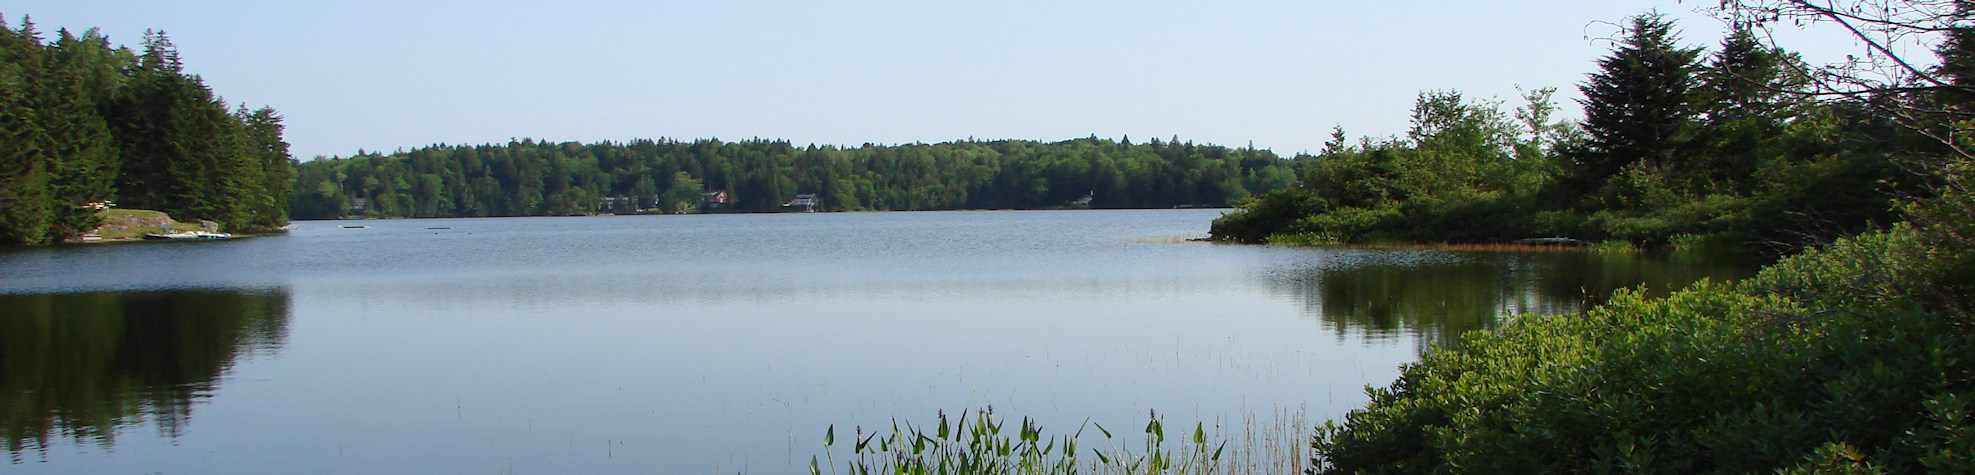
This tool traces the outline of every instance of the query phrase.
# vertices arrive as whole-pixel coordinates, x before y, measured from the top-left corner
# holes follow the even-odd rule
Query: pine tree
[[[253,219],[249,222],[250,226],[262,228],[279,227],[287,222],[287,198],[291,192],[293,176],[293,160],[289,152],[289,145],[282,140],[283,129],[282,118],[273,108],[263,107],[249,112],[243,105],[235,115],[242,125],[248,142],[251,166],[256,168],[261,178],[259,189],[260,196],[253,198]]]
[[[122,88],[113,106],[111,123],[121,157],[117,200],[127,207],[154,209],[185,219],[209,219],[233,229],[247,226],[252,220],[252,204],[260,195],[264,177],[259,162],[248,157],[251,146],[243,126],[197,77],[184,75],[175,47],[163,32],[147,32],[145,48],[127,88]]]
[[[1779,135],[1787,106],[1780,92],[1786,87],[1784,65],[1792,57],[1781,50],[1761,44],[1751,32],[1745,29],[1737,29],[1724,39],[1720,49],[1699,73],[1703,87],[1697,89],[1695,107],[1703,126],[1697,130],[1693,147],[1688,148],[1688,168],[1666,171],[1692,191],[1705,192],[1739,191],[1739,184],[1749,181],[1764,159],[1763,143]]]
[[[62,29],[56,41],[44,45],[30,20],[24,19],[19,30],[0,24],[0,243],[39,243],[66,240],[93,229],[99,221],[94,204],[115,199],[121,207],[162,210],[181,219],[210,219],[232,229],[271,228],[285,222],[292,161],[281,138],[280,117],[270,109],[233,113],[195,76],[185,74],[175,47],[163,32],[146,32],[143,56],[114,47],[94,28],[79,38]]]
[[[1568,157],[1574,175],[1571,181],[1579,193],[1588,192],[1628,166],[1641,166],[1650,170],[1663,170],[1684,165],[1680,150],[1691,139],[1696,111],[1692,103],[1692,91],[1698,83],[1693,70],[1700,50],[1680,47],[1671,22],[1655,12],[1631,18],[1627,36],[1610,56],[1599,61],[1600,71],[1591,75],[1589,82],[1580,86],[1585,114],[1584,130],[1589,138],[1579,147],[1573,147]]]
[[[47,150],[48,137],[34,110],[34,88],[41,73],[42,46],[30,20],[25,18],[19,31],[0,23],[0,243],[39,243],[47,241],[49,228],[54,219],[50,212],[54,198],[50,189]]]
[[[46,57],[45,71],[36,90],[37,119],[48,133],[47,157],[52,198],[50,211],[54,219],[49,240],[66,240],[94,229],[100,221],[92,204],[114,198],[113,182],[116,171],[116,155],[107,124],[98,113],[98,97],[91,94],[85,78],[93,65],[85,61],[88,56],[73,54],[74,50],[93,47],[75,38],[64,29]]]
[[[1975,114],[1975,91],[1975,69],[1975,28],[1962,27],[1949,30],[1943,43],[1937,53],[1940,58],[1940,63],[1935,72],[1945,82],[1955,87],[1945,88],[1937,95],[1938,99],[1949,107],[1959,111],[1965,119],[1967,114]],[[1975,2],[1959,0],[1956,4],[1956,15],[1961,18],[1975,17]]]
[[[53,197],[48,186],[49,178],[40,144],[45,142],[43,130],[35,123],[32,111],[23,104],[21,91],[25,82],[16,64],[0,65],[0,132],[0,162],[0,243],[44,243],[53,218],[49,210]]]
[[[1702,108],[1704,113],[1713,118],[1728,116],[1772,113],[1778,104],[1784,81],[1784,62],[1790,58],[1789,54],[1778,49],[1763,45],[1748,29],[1736,29],[1723,40],[1720,50],[1701,74],[1708,96]]]

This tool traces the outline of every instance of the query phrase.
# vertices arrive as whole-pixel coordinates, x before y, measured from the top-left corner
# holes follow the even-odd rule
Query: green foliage
[[[1546,140],[1547,94],[1532,95],[1532,104],[1515,113],[1525,121],[1536,120],[1527,139],[1496,103],[1470,101],[1454,91],[1421,93],[1414,110],[1414,127],[1405,138],[1350,146],[1337,137],[1321,156],[1304,162],[1299,187],[1266,195],[1216,221],[1211,233],[1218,239],[1240,242],[1260,242],[1273,236],[1312,235],[1326,241],[1360,243],[1381,241],[1442,242],[1480,242],[1518,237],[1532,217],[1522,210],[1534,208],[1536,184],[1545,172],[1537,163],[1516,158]]]
[[[668,189],[659,202],[677,212],[684,213],[695,209],[701,204],[703,188],[701,180],[693,178],[689,173],[682,171],[674,174]]]
[[[602,211],[604,197],[674,212],[679,201],[698,205],[701,192],[725,192],[731,201],[720,210],[774,212],[798,194],[818,194],[820,211],[978,209],[1068,207],[1087,195],[1093,208],[1165,208],[1179,206],[1225,206],[1239,199],[1280,189],[1294,180],[1288,162],[1267,151],[1158,141],[1137,145],[1092,138],[1051,143],[1005,140],[840,148],[828,146],[795,147],[784,141],[755,140],[743,142],[649,140],[588,144],[542,142],[527,139],[500,145],[460,146],[437,145],[389,155],[362,153],[352,157],[319,159],[298,164],[290,212],[299,219],[323,219],[355,214],[384,217],[508,216],[574,214]],[[368,204],[362,211],[353,209],[357,199]],[[423,175],[436,186],[420,188]]]
[[[165,211],[175,216],[214,220],[228,229],[278,226],[279,212],[269,216],[270,200],[284,201],[267,193],[267,155],[286,148],[264,142],[278,142],[279,124],[263,124],[251,134],[243,120],[255,119],[244,112],[236,117],[197,77],[184,74],[176,50],[164,33],[149,33],[146,39],[145,50],[124,86],[106,109],[123,158],[118,183],[118,202],[121,206]]]
[[[1316,159],[1301,161],[1299,187],[1262,196],[1216,222],[1212,236],[1223,241],[1257,243],[1278,236],[1315,236],[1318,240],[1278,238],[1273,241],[1496,243],[1526,238],[1563,236],[1587,240],[1624,240],[1653,248],[1693,234],[1762,245],[1778,254],[1897,222],[1892,197],[1927,194],[1887,157],[1914,154],[1912,140],[1888,140],[1885,120],[1849,105],[1816,104],[1774,91],[1804,80],[1790,73],[1795,55],[1759,44],[1746,32],[1733,34],[1705,65],[1700,50],[1679,47],[1670,22],[1654,14],[1632,19],[1625,37],[1584,86],[1586,119],[1581,127],[1552,122],[1551,89],[1523,93],[1527,104],[1506,115],[1497,103],[1464,101],[1457,93],[1427,92],[1415,103],[1413,130],[1404,138],[1348,144],[1339,130]]]
[[[1973,370],[1961,315],[1940,296],[1935,282],[1964,278],[1920,229],[1902,227],[1845,241],[1786,260],[1739,285],[1703,284],[1660,300],[1623,292],[1602,306],[1582,314],[1523,317],[1492,332],[1472,334],[1462,347],[1429,353],[1387,388],[1373,389],[1370,405],[1322,428],[1314,444],[1314,462],[1324,473],[1460,471],[1490,472],[1647,471],[1675,473],[1768,471],[1777,468],[1806,471],[1969,469],[1954,444],[1967,445],[1965,400]]]
[[[1312,194],[1288,190],[1277,190],[1241,205],[1239,209],[1214,222],[1211,229],[1213,235],[1240,242],[1263,242],[1283,231],[1269,224],[1291,221],[1316,214],[1328,206],[1326,201]]]
[[[1672,23],[1655,12],[1633,18],[1626,27],[1626,35],[1611,56],[1599,61],[1599,68],[1580,89],[1584,95],[1585,120],[1584,128],[1589,140],[1566,157],[1573,163],[1571,181],[1580,186],[1599,183],[1631,166],[1660,170],[1683,168],[1688,156],[1680,151],[1692,137],[1694,111],[1692,91],[1698,83],[1693,70],[1699,51],[1681,47]]]
[[[1815,302],[1824,310],[1857,309],[1881,312],[1915,306],[1953,310],[1965,309],[1968,296],[1975,295],[1975,257],[1955,238],[1941,235],[1938,229],[1923,230],[1901,223],[1889,231],[1867,233],[1774,265],[1743,284],[1746,292],[1779,295],[1802,301]]]
[[[1796,82],[1792,55],[1757,44],[1747,32],[1733,33],[1710,64],[1698,70],[1699,87],[1679,95],[1693,54],[1672,44],[1670,24],[1652,15],[1633,21],[1628,38],[1586,86],[1587,136],[1562,141],[1552,150],[1560,173],[1543,194],[1553,207],[1535,212],[1538,230],[1564,230],[1628,247],[1635,243],[1701,249],[1754,240],[1826,243],[1768,267],[1752,278],[1732,285],[1704,283],[1661,299],[1626,292],[1583,314],[1524,317],[1428,354],[1389,387],[1372,389],[1370,405],[1322,427],[1313,442],[1313,463],[1321,473],[1509,472],[1824,473],[1960,473],[1975,470],[1968,424],[1972,377],[1969,303],[1975,287],[1975,204],[1965,186],[1974,167],[1915,130],[1951,130],[1962,137],[1975,123],[1891,125],[1864,105],[1804,103],[1774,93]],[[1955,31],[1945,47],[1943,73],[1958,81],[1967,74],[1964,31]],[[1902,196],[1899,216],[1889,196]],[[1932,97],[1959,100],[1951,90]]]
[[[63,29],[52,42],[44,42],[25,19],[20,29],[0,28],[0,121],[9,135],[0,147],[0,243],[44,243],[71,239],[96,228],[98,204],[113,201],[125,206],[157,209],[190,219],[211,219],[233,229],[274,228],[285,223],[290,163],[277,116],[271,109],[231,114],[196,77],[183,73],[176,49],[163,33],[147,33],[144,55],[113,47],[94,29],[78,37]]]

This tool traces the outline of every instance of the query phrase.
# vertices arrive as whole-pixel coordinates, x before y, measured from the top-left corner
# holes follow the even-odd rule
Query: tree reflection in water
[[[1539,251],[1464,251],[1417,249],[1314,249],[1294,266],[1278,271],[1273,281],[1280,291],[1301,301],[1309,315],[1321,321],[1341,336],[1376,338],[1413,337],[1423,352],[1432,345],[1457,345],[1461,333],[1493,327],[1501,318],[1524,314],[1553,314],[1579,311],[1608,299],[1616,290],[1643,286],[1648,293],[1661,294],[1683,288],[1704,278],[1723,282],[1751,276],[1759,263],[1727,254],[1691,252],[1602,252],[1571,250]]]
[[[163,437],[178,437],[189,422],[195,399],[210,396],[221,378],[241,357],[272,354],[285,342],[291,299],[286,290],[182,290],[22,295],[0,295],[0,391],[0,435],[15,463],[21,462],[23,452],[45,450],[57,437],[73,439],[77,445],[92,444],[110,448],[119,429],[151,421]]]

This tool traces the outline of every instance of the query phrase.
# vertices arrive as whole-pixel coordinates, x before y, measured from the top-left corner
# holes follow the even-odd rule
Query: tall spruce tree
[[[30,20],[24,18],[20,31],[0,23],[0,243],[44,243],[54,217],[50,211],[53,198],[48,187],[49,179],[45,146],[47,142],[46,131],[37,120],[32,101],[34,89],[40,72],[41,45]]]
[[[98,69],[92,55],[78,51],[103,47],[88,44],[63,30],[44,58],[45,72],[36,91],[38,120],[47,132],[48,145],[46,157],[49,161],[52,222],[50,240],[66,240],[94,229],[100,221],[91,203],[107,201],[114,197],[114,180],[117,169],[115,151],[107,124],[98,112],[99,101],[108,98],[92,93],[89,76]]]
[[[1975,81],[1975,28],[1966,27],[1964,22],[1962,27],[1948,29],[1945,40],[1937,52],[1940,62],[1935,72],[1941,80],[1954,87],[1942,88],[1936,98],[1962,118],[1975,113]],[[1961,18],[1975,18],[1975,1],[1963,0],[1956,2],[1955,15]]]
[[[1705,97],[1697,107],[1710,123],[1719,123],[1742,117],[1771,115],[1783,103],[1779,100],[1785,79],[1784,62],[1790,59],[1790,55],[1776,48],[1764,45],[1746,28],[1737,28],[1726,37],[1712,60],[1700,73]]]
[[[1691,139],[1696,111],[1693,105],[1693,91],[1698,82],[1693,70],[1700,50],[1680,47],[1671,21],[1655,12],[1631,18],[1625,36],[1611,56],[1598,61],[1600,70],[1579,88],[1586,98],[1581,100],[1585,113],[1584,131],[1589,138],[1579,146],[1567,148],[1566,156],[1571,176],[1568,184],[1578,194],[1588,193],[1625,168],[1636,166],[1651,170],[1662,170],[1683,166],[1681,150]]]
[[[288,197],[292,186],[294,162],[289,151],[289,145],[282,140],[283,129],[282,118],[277,111],[269,107],[264,107],[250,111],[243,106],[236,111],[235,116],[241,123],[248,148],[248,167],[256,169],[261,180],[258,188],[259,196],[251,198],[249,227],[270,228],[282,226],[288,219]]]
[[[1765,159],[1764,143],[1780,136],[1786,115],[1793,114],[1782,92],[1788,80],[1784,66],[1793,56],[1776,48],[1764,45],[1747,29],[1737,28],[1726,37],[1712,59],[1698,71],[1702,86],[1696,90],[1694,106],[1701,126],[1694,135],[1694,145],[1685,151],[1686,167],[1664,171],[1687,191],[1701,194],[1742,191]]]

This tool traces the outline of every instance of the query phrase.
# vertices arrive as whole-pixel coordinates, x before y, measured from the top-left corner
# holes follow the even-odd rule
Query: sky
[[[1424,90],[1454,90],[1473,98],[1519,102],[1517,89],[1558,88],[1566,117],[1578,115],[1576,88],[1612,46],[1626,17],[1656,9],[1677,21],[1686,44],[1711,47],[1721,39],[1722,23],[1692,10],[1713,0],[1351,1],[1004,1],[1000,2],[731,0],[691,2],[657,1],[156,1],[29,0],[0,3],[0,12],[16,29],[27,14],[47,39],[58,29],[100,28],[112,43],[139,48],[146,29],[163,30],[178,47],[186,67],[231,104],[273,107],[285,116],[286,138],[298,159],[449,144],[503,143],[520,138],[584,143],[652,138],[786,139],[796,144],[935,143],[974,138],[1054,141],[1091,136],[1142,142],[1153,137],[1269,149],[1283,155],[1319,150],[1334,126],[1354,137],[1403,134],[1415,97]],[[1859,48],[1840,36],[1811,32],[1777,39],[1814,62],[1838,59]]]

